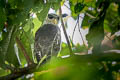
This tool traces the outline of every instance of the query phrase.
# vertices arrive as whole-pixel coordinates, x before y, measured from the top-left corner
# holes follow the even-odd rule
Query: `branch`
[[[91,18],[97,18],[92,15],[86,12],[85,14]]]
[[[72,57],[66,58],[63,60],[69,60],[70,61],[71,60],[75,62],[75,63],[86,62],[95,62],[108,61],[120,61],[120,53],[102,53],[94,54],[93,52],[93,54],[79,55],[75,55]]]
[[[32,64],[27,67],[21,68],[17,68],[16,71],[15,69],[13,73],[12,71],[12,73],[5,76],[0,77],[0,80],[14,80],[24,75],[26,75],[32,73],[33,73],[36,68],[37,65],[33,64]]]
[[[64,6],[70,10],[71,10],[65,3]]]
[[[101,53],[102,54],[94,54],[80,55],[75,55],[71,57],[65,58],[56,58],[62,62],[68,63],[69,65],[69,63],[76,64],[90,62],[95,62],[110,61],[120,61],[120,54],[118,53],[103,53],[105,54]],[[45,72],[49,72],[53,70],[52,69],[48,69],[48,71],[45,67],[45,70],[39,71],[39,67],[38,69],[36,64],[32,64],[24,68],[19,68],[17,69],[13,72],[12,73],[5,76],[0,77],[0,80],[12,80],[17,79],[17,78],[22,76],[25,75],[35,72],[39,72],[38,71],[42,74]],[[56,69],[60,67],[62,65],[57,65],[59,66],[54,69]],[[40,68],[42,67],[41,65]]]
[[[30,59],[30,56],[29,58],[28,54],[20,40],[16,37],[16,41],[18,45],[23,53],[28,64],[28,65],[33,64],[35,63]]]
[[[78,19],[78,28],[82,41],[84,46],[87,47],[85,44],[85,42],[82,35],[80,28],[79,20],[79,16]]]
[[[72,35],[72,42],[73,40],[73,39],[75,31],[76,28],[78,23],[79,23],[78,19],[77,19],[74,29]]]
[[[62,17],[62,11],[61,6],[59,10],[60,14],[60,17],[61,21],[64,34],[69,48],[71,55],[73,55],[72,52],[71,46],[69,41],[67,33],[65,29],[64,23]]]

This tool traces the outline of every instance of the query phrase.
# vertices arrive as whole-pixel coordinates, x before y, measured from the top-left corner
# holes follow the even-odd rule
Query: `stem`
[[[28,55],[28,54],[20,40],[19,41],[18,37],[16,37],[16,41],[18,45],[23,53],[28,64],[28,65],[33,64],[33,62]]]
[[[65,29],[65,27],[62,17],[62,11],[61,6],[59,10],[60,14],[60,17],[61,21],[64,34],[69,48],[71,56],[72,54],[73,56],[72,51],[69,39],[67,33]]]
[[[76,28],[78,23],[78,18],[74,28],[72,36],[72,42],[73,40],[73,39],[75,31]]]
[[[86,47],[85,42],[82,35],[80,28],[79,21],[79,15],[78,18],[78,29],[82,40],[84,47],[85,45]]]

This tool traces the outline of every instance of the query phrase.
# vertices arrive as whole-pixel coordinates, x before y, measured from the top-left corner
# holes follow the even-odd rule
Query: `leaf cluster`
[[[50,8],[53,8],[54,10],[58,10],[60,6],[60,3],[64,5],[65,0],[11,0],[0,0],[0,73],[1,79],[5,80],[6,79],[14,79],[19,78],[19,80],[33,79],[50,80],[67,80],[65,79],[74,80],[114,80],[118,78],[115,76],[119,74],[120,59],[120,55],[115,53],[105,53],[105,46],[109,47],[108,51],[109,50],[114,49],[119,49],[120,43],[119,36],[115,36],[113,39],[113,37],[120,28],[120,1],[118,0],[69,0],[70,9],[71,11],[71,15],[75,20],[78,19],[78,18],[81,13],[84,14],[81,26],[83,28],[89,28],[89,32],[86,36],[86,38],[88,42],[88,47],[85,45],[78,45],[80,44],[74,45],[71,39],[71,45],[65,44],[67,43],[62,43],[62,48],[59,57],[67,55],[71,57],[65,58],[54,58],[53,56],[52,60],[44,65],[36,65],[35,63],[36,61],[34,57],[34,36],[36,31],[44,21],[47,15]],[[103,42],[106,36],[109,38],[112,43],[111,46],[108,46]],[[72,50],[73,54],[72,56],[69,51],[69,46],[72,46]],[[88,49],[92,49],[92,54],[88,54]],[[35,76],[27,77],[27,76],[32,73]],[[109,37],[105,34],[110,33],[111,33],[110,37]],[[17,39],[18,37],[18,41],[17,43]],[[84,55],[82,54],[80,53],[84,53]],[[31,63],[28,62],[30,61]]]

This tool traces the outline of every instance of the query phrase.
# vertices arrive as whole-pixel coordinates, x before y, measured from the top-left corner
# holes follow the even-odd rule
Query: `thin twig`
[[[65,3],[64,6],[70,10],[71,10]]]
[[[75,31],[76,28],[78,23],[78,18],[74,28],[72,36],[72,42],[73,40],[73,39]]]
[[[96,18],[96,17],[86,12],[85,14],[91,18]]]
[[[28,64],[28,65],[33,64],[33,62],[28,55],[28,54],[20,40],[16,37],[16,41],[18,45],[23,53],[26,60]]]
[[[111,42],[113,40],[107,35],[105,35],[107,39],[108,38]]]
[[[72,52],[72,51],[69,39],[67,33],[65,29],[64,23],[62,17],[62,11],[61,6],[59,10],[61,20],[63,31],[68,45],[71,55],[73,55]]]
[[[86,47],[85,42],[82,35],[80,28],[79,21],[79,16],[78,19],[78,29],[82,40],[84,47],[85,45]]]
[[[79,16],[82,20],[84,17],[83,17],[79,15]]]

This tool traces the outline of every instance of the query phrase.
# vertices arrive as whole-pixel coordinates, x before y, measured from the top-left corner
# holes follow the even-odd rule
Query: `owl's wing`
[[[52,52],[52,56],[57,56],[57,54],[60,50],[61,46],[61,33],[59,29],[58,28],[58,32],[56,34],[55,38],[53,42]]]
[[[35,52],[38,63],[39,62],[41,58],[45,55],[47,55],[47,58],[45,59],[49,59],[52,55],[53,57],[52,53],[54,53],[55,56],[58,52],[59,52],[61,40],[60,30],[59,27],[58,27],[55,25],[49,24],[45,24],[47,25],[43,25],[36,33],[35,38]]]
[[[39,43],[35,42],[34,47],[36,49],[34,49],[36,60],[37,58],[37,62],[39,62],[42,57],[42,49]]]

